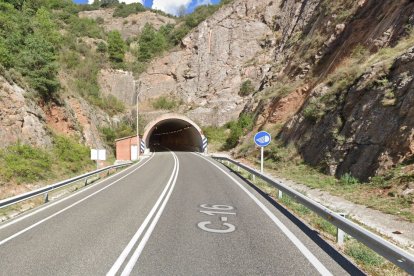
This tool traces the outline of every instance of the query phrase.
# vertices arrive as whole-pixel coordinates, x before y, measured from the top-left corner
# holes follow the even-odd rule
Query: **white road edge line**
[[[151,157],[145,160],[144,163],[139,162],[139,163],[133,165],[125,170],[115,174],[86,188],[82,189],[79,190],[68,196],[61,199],[58,199],[57,201],[44,206],[41,206],[36,210],[25,215],[19,216],[9,222],[7,222],[3,225],[0,226],[0,230],[1,230],[27,218],[50,208],[67,200],[71,198],[98,186],[99,185],[104,183],[113,178],[118,176],[120,174],[134,168],[134,167],[139,166],[137,169],[141,167],[151,160],[153,158],[154,154]]]
[[[276,225],[291,241],[310,262],[317,270],[321,275],[333,275],[307,248],[279,219],[261,202],[247,189],[241,184],[232,176],[227,172],[221,168],[216,164],[203,156],[192,153],[197,156],[204,159],[216,167],[225,174],[245,192],[249,197],[255,201],[255,202],[268,216]]]
[[[127,174],[115,181],[101,189],[95,192],[76,202],[57,212],[45,218],[18,232],[7,238],[0,241],[0,246],[13,239],[28,231],[41,224],[60,214],[77,205],[93,196],[110,187],[128,176],[133,173],[140,168],[148,163],[152,158],[151,156],[145,163],[144,163]]]
[[[148,215],[147,216],[144,221],[139,228],[125,248],[115,262],[109,271],[106,275],[111,276],[116,275],[116,274],[126,259],[137,242],[158,208],[161,202],[168,190],[171,185],[173,179],[177,169],[177,164],[178,160],[173,154],[174,163],[174,167],[171,175],[168,181],[166,186]]]
[[[162,205],[158,211],[156,215],[148,229],[132,256],[125,267],[121,275],[121,276],[125,276],[130,275],[142,252],[152,233],[159,219],[162,214],[165,207],[170,197],[175,186],[176,182],[179,172],[179,161],[177,156],[172,152],[177,161],[177,168],[174,180],[172,185]]]

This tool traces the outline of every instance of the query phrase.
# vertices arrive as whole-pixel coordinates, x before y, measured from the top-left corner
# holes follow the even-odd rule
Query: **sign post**
[[[104,149],[91,149],[91,160],[96,160],[97,165],[97,169],[99,169],[99,161],[103,161],[106,160],[106,150]]]
[[[254,137],[254,141],[258,147],[259,146],[261,149],[261,173],[263,173],[263,163],[264,147],[265,147],[270,144],[271,140],[271,135],[265,131],[259,131]]]

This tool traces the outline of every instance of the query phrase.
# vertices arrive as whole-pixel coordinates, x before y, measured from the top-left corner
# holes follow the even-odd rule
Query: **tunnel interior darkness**
[[[175,119],[169,119],[163,120],[154,125],[148,135],[147,147],[149,147],[151,151],[163,151],[167,149],[175,151],[186,151],[201,152],[202,140],[201,133],[197,130],[195,126],[188,122],[183,120],[174,118]]]

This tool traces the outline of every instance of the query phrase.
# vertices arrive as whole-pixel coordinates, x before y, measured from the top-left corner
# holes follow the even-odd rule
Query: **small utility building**
[[[139,140],[138,142],[137,140],[137,136],[131,136],[122,138],[115,140],[116,150],[116,160],[121,161],[134,161],[138,159]]]

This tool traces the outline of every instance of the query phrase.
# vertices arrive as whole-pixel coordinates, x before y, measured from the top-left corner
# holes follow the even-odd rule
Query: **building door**
[[[136,161],[138,158],[138,147],[135,145],[131,145],[131,159],[132,161]]]

